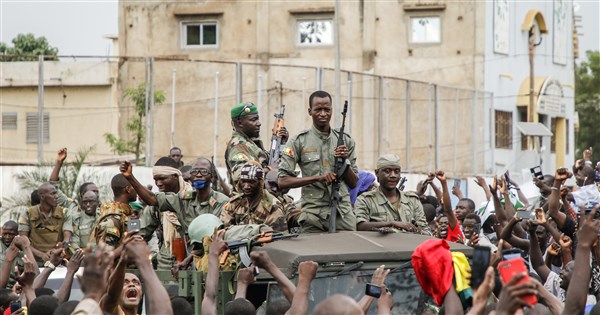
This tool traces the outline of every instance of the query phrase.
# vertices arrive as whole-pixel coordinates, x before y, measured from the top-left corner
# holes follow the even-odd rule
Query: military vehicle
[[[421,314],[426,307],[426,303],[433,303],[432,299],[423,293],[412,268],[411,255],[417,246],[432,237],[420,235],[403,233],[394,233],[384,234],[376,232],[362,232],[340,232],[332,234],[303,234],[296,238],[282,240],[266,244],[251,250],[265,250],[274,262],[293,282],[297,283],[297,267],[301,261],[315,261],[320,265],[317,274],[311,285],[309,312],[322,300],[328,296],[337,293],[349,295],[358,301],[364,296],[366,283],[370,282],[374,270],[382,264],[391,270],[384,283],[393,294],[394,314]],[[173,279],[169,271],[156,271],[166,286],[177,286],[179,296],[193,297],[195,313],[200,314],[201,301],[204,291],[205,273],[197,271],[180,271],[177,280]],[[249,287],[247,297],[258,308],[262,303],[268,304],[284,298],[276,283],[269,274],[261,270],[256,282]],[[223,314],[225,304],[234,297],[235,279],[235,272],[231,271],[219,273],[218,313]],[[463,252],[469,258],[472,254],[472,248],[456,243],[450,243],[450,250]],[[376,303],[373,303],[368,314],[377,314]]]

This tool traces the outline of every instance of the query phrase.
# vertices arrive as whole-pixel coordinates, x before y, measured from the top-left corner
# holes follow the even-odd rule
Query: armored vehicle
[[[277,241],[251,250],[265,250],[274,262],[292,282],[297,283],[297,269],[300,262],[313,260],[319,264],[317,275],[311,285],[309,312],[323,299],[333,294],[338,293],[349,295],[358,301],[364,295],[366,284],[370,282],[374,270],[382,264],[391,270],[384,283],[393,294],[394,314],[421,314],[427,303],[433,303],[432,299],[423,293],[414,273],[411,262],[411,255],[417,246],[431,237],[416,234],[396,233],[383,234],[375,232],[359,232],[340,232],[332,234],[303,234],[296,238]],[[157,271],[167,287],[176,281],[179,296],[194,297],[195,314],[200,314],[201,299],[204,293],[204,284],[205,274],[198,271],[180,271],[178,279],[173,279],[169,272]],[[268,273],[261,271],[255,284],[249,287],[247,297],[257,308],[284,298],[276,283]],[[220,273],[218,300],[218,312],[223,315],[224,305],[233,298],[235,285],[235,271]],[[456,243],[450,243],[450,250],[463,252],[469,258],[472,254],[472,248]],[[368,314],[376,314],[376,303],[373,304]]]

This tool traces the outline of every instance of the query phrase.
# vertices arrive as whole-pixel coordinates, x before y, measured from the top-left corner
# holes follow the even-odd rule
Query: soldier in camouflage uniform
[[[226,227],[232,225],[259,224],[265,224],[272,227],[276,231],[287,231],[287,225],[283,211],[283,206],[279,201],[264,188],[263,171],[259,166],[252,164],[246,164],[241,168],[238,184],[238,190],[242,192],[235,194],[229,202],[224,208],[220,218]]]
[[[93,238],[95,238],[97,244],[102,241],[112,248],[116,248],[120,245],[127,230],[127,224],[129,215],[131,215],[132,210],[129,204],[137,199],[136,191],[122,174],[116,174],[111,181],[111,185],[114,195],[114,201],[107,202],[101,206],[98,221],[93,232]]]
[[[145,203],[150,206],[156,206],[160,212],[169,212],[175,214],[180,224],[175,228],[181,237],[187,239],[187,229],[192,220],[201,214],[208,213],[219,216],[223,207],[229,200],[229,198],[218,192],[212,190],[210,186],[211,178],[211,164],[209,160],[205,158],[200,158],[192,164],[191,177],[193,185],[193,190],[185,190],[177,193],[167,192],[160,192],[155,194],[148,190],[142,185],[137,180],[132,174],[132,165],[128,162],[123,162],[119,168],[122,173],[133,186]]]
[[[329,226],[328,219],[331,212],[331,185],[337,178],[346,183],[340,185],[340,194],[342,199],[338,204],[338,213],[336,223],[336,230],[356,230],[356,218],[352,209],[348,188],[356,187],[358,181],[355,152],[355,143],[349,135],[344,134],[345,145],[337,146],[340,135],[339,131],[330,127],[330,121],[332,113],[331,96],[326,91],[315,91],[309,98],[309,106],[308,111],[313,121],[313,127],[307,130],[302,131],[289,141],[283,151],[279,165],[279,178],[278,182],[280,189],[286,189],[302,187],[302,196],[300,200],[302,211],[298,218],[302,232],[315,233],[327,231]],[[335,157],[339,157],[345,160],[346,170],[341,174],[334,174]],[[299,178],[295,170],[297,165],[300,167],[303,177]]]
[[[235,187],[238,179],[240,168],[249,162],[256,162],[264,168],[268,167],[269,158],[269,154],[264,148],[262,142],[259,138],[260,128],[261,124],[259,118],[257,107],[251,103],[239,103],[231,109],[231,118],[234,131],[225,151],[225,159],[230,183]],[[282,127],[278,134],[282,139],[282,145],[286,142],[289,136],[286,129]]]
[[[377,189],[363,193],[357,199],[354,206],[354,211],[356,215],[358,224],[357,225],[357,230],[371,230],[381,228],[387,228],[399,231],[403,231],[431,235],[431,232],[427,223],[422,205],[416,192],[406,192],[400,191],[397,187],[400,180],[401,170],[400,159],[397,155],[391,154],[387,154],[380,157],[377,162],[377,168],[375,172],[380,185]]]
[[[77,208],[70,209],[65,216],[65,221],[63,225],[63,233],[64,239],[63,244],[64,248],[69,248],[70,252],[74,253],[76,249],[80,248],[85,249],[90,239],[91,234],[98,218],[98,203],[99,205],[98,196],[92,191],[87,191],[82,198],[81,205]]]

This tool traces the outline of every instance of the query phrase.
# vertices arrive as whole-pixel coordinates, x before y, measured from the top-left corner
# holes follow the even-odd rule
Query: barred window
[[[495,135],[496,148],[512,149],[512,112],[510,112],[495,110],[495,123],[496,137]]]

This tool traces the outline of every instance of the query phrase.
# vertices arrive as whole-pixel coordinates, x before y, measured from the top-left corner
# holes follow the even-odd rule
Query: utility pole
[[[42,163],[44,159],[44,74],[43,76],[44,68],[44,56],[39,54],[38,59],[39,64],[38,69],[38,162]]]
[[[339,18],[340,14],[339,7],[339,0],[335,0],[335,10],[334,17],[335,21],[334,30],[335,52],[335,95],[333,107],[334,111],[335,120],[335,124],[339,124],[341,121],[341,108],[340,104],[341,97],[341,81],[340,66],[341,52],[340,48],[339,23]]]
[[[176,105],[175,107],[176,95],[176,69],[174,68],[172,72],[172,98],[171,119],[171,148],[175,146],[174,138],[175,132],[175,113]]]

